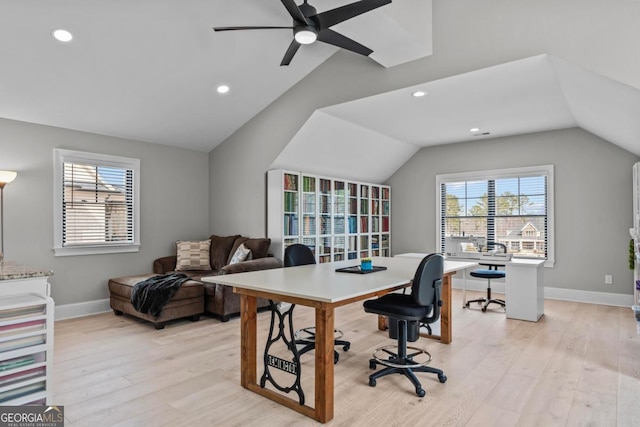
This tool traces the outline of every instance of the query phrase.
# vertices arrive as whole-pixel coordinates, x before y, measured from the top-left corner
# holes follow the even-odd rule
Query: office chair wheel
[[[345,352],[349,350],[350,348],[350,344],[347,344],[343,346],[343,351],[345,351]]]
[[[339,360],[339,355],[335,350],[334,352],[334,364],[337,364]]]
[[[377,365],[375,362],[376,361],[370,360],[369,364],[369,368],[373,370],[375,370]]]
[[[377,383],[376,384],[376,379],[369,379],[369,386],[374,387],[375,387]]]
[[[443,374],[439,374],[438,377],[439,382],[441,383],[445,383],[447,380],[447,379],[446,375]]]
[[[487,307],[482,307],[481,311],[484,312],[488,311],[487,310]]]
[[[419,397],[424,397],[426,394],[425,390],[421,388],[416,388],[416,393],[418,396]]]

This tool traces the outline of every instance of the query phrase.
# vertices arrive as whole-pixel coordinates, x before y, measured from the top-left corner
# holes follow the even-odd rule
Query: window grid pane
[[[503,243],[514,257],[539,258],[547,258],[547,178],[543,176],[512,177],[504,179],[443,183],[441,188],[443,205],[441,209],[441,250],[444,251],[445,236],[465,236],[472,235],[486,238],[488,242]]]
[[[133,243],[134,238],[133,177],[133,170],[69,162],[63,162],[63,181],[62,220],[63,246],[100,245],[106,245],[116,243]]]

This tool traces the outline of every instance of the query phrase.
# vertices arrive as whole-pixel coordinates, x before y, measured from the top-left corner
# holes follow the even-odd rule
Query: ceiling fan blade
[[[293,27],[273,26],[240,26],[238,27],[213,27],[214,32],[215,31],[223,31],[244,30],[253,30],[276,29],[293,29]]]
[[[330,29],[325,29],[318,33],[318,40],[324,42],[365,56],[369,56],[373,51],[365,46],[345,36]]]
[[[296,53],[300,46],[300,43],[293,39],[287,50],[284,56],[280,65],[283,66],[288,66]]]
[[[353,3],[320,13],[310,17],[318,21],[320,31],[359,15],[391,3],[391,0],[364,0]]]
[[[304,15],[294,0],[281,0],[283,4],[288,11],[292,18],[296,21],[302,22],[307,25],[310,25],[310,23]]]

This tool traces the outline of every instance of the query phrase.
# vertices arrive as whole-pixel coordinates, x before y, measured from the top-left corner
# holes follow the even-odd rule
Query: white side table
[[[544,288],[543,284],[544,260],[537,260],[517,259],[510,262],[505,263],[505,269],[506,273],[505,284],[506,318],[537,322],[544,313]]]

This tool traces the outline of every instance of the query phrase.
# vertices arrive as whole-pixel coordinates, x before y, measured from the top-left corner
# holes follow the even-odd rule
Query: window
[[[546,266],[554,266],[553,230],[553,165],[542,166],[455,174],[438,175],[436,179],[438,199],[438,246],[441,252],[445,253],[445,241],[447,237],[470,236],[484,237],[487,243],[499,243],[504,245],[514,258],[523,258],[546,259]]]
[[[56,256],[79,255],[138,251],[140,245],[139,238],[139,171],[140,161],[136,159],[61,149],[54,149],[54,251]]]

